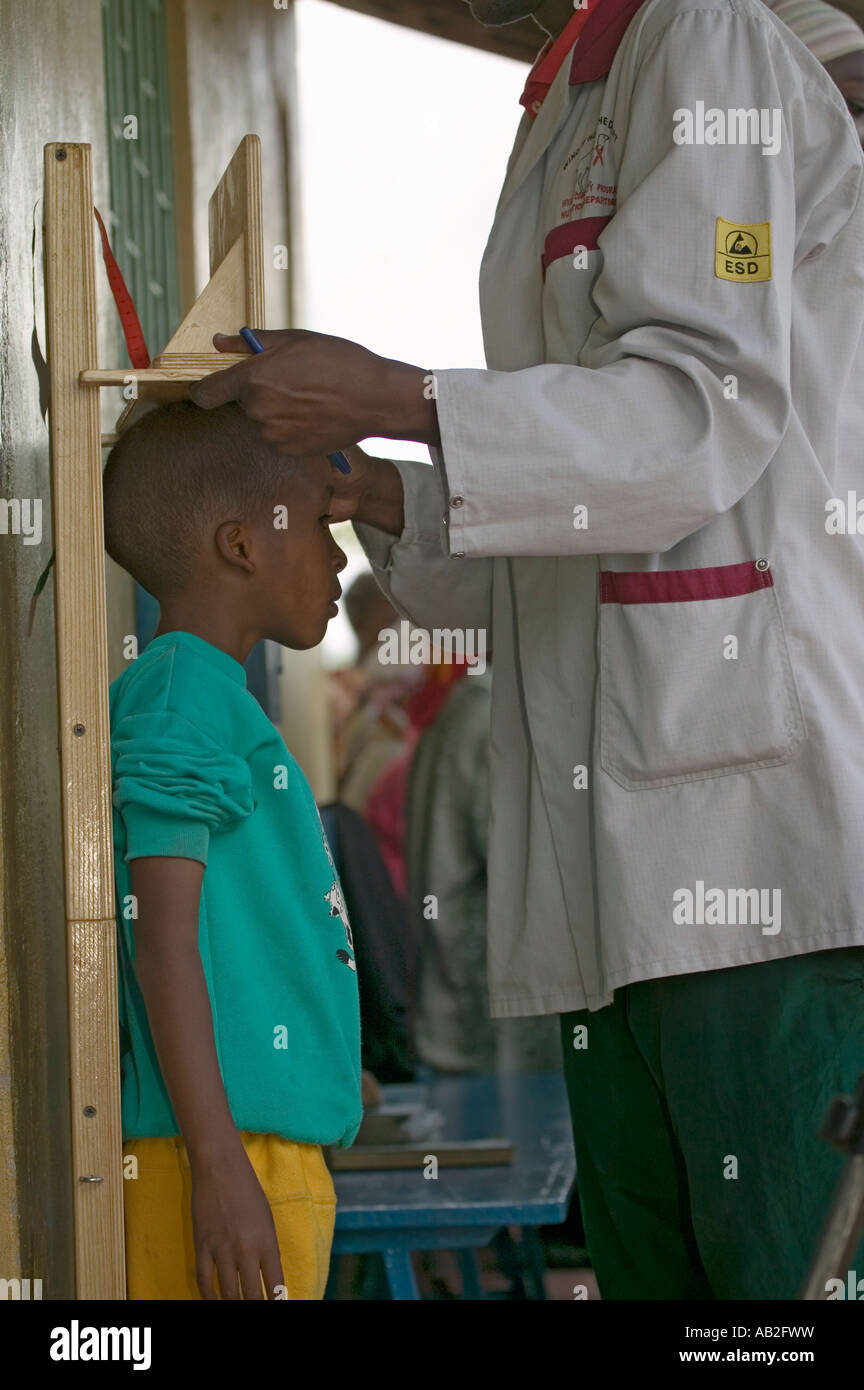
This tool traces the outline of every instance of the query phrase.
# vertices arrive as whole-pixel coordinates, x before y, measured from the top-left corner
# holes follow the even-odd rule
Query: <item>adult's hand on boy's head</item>
[[[362,439],[375,436],[409,439],[435,444],[440,442],[435,404],[429,389],[429,375],[421,368],[381,357],[358,344],[333,336],[296,329],[272,331],[253,329],[265,351],[222,371],[215,372],[190,386],[190,398],[202,408],[212,408],[236,400],[261,427],[263,436],[288,454],[306,455],[335,452]],[[213,340],[218,350],[230,353],[249,352],[242,337],[216,334]]]

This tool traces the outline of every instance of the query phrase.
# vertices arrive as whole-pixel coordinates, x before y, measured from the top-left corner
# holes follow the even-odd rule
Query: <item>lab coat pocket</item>
[[[788,763],[807,733],[773,578],[767,560],[693,570],[634,572],[603,571],[600,575],[600,664],[599,725],[601,766],[623,787],[635,790],[669,785]]]

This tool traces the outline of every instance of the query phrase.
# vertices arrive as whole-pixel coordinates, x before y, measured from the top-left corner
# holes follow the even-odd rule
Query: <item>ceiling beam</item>
[[[530,19],[503,26],[486,27],[475,21],[465,0],[330,0],[335,4],[370,16],[532,64],[545,40],[544,32]]]
[[[343,7],[440,37],[496,53],[532,64],[544,41],[544,32],[529,19],[505,26],[487,27],[475,21],[465,0],[329,0]],[[845,0],[844,4],[835,6],[844,10],[864,26],[864,0]]]

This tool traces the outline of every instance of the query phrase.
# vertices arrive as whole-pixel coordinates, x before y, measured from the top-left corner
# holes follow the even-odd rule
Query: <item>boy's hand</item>
[[[381,1103],[383,1096],[379,1082],[373,1073],[364,1069],[361,1073],[361,1099],[363,1106],[376,1106]]]
[[[404,527],[404,493],[401,475],[393,460],[368,455],[357,445],[345,447],[344,452],[351,466],[351,474],[344,475],[333,468],[331,480],[333,489],[330,511],[334,522],[348,520],[371,524],[395,536],[401,535]]]
[[[351,467],[351,473],[344,474],[332,467],[329,481],[333,488],[330,510],[334,522],[353,520],[363,509],[364,501],[370,486],[374,486],[377,460],[356,445],[348,445],[343,451]]]
[[[192,1167],[192,1213],[198,1286],[203,1300],[219,1300],[220,1293],[215,1290],[213,1275],[215,1267],[222,1300],[264,1300],[261,1284],[262,1274],[269,1299],[274,1299],[276,1286],[285,1284],[272,1214],[267,1198],[245,1153],[241,1152],[230,1160]]]
[[[190,397],[199,407],[210,408],[235,400],[261,425],[263,436],[288,454],[303,455],[331,453],[369,437],[399,438],[434,444],[440,443],[435,400],[430,398],[429,373],[416,366],[380,357],[356,343],[333,336],[301,330],[254,331],[265,351],[222,371],[214,372],[190,387]],[[231,353],[249,352],[242,337],[216,334],[213,340],[218,350]]]

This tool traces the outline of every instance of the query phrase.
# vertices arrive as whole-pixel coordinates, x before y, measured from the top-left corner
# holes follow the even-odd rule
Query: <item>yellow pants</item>
[[[199,1300],[191,1212],[191,1173],[186,1149],[180,1137],[130,1139],[124,1147],[124,1203],[128,1299],[135,1300]],[[336,1199],[332,1179],[319,1146],[290,1141],[275,1135],[241,1132],[241,1140],[272,1210],[281,1258],[286,1299],[295,1300],[322,1300],[327,1280],[335,1219]],[[137,1161],[137,1177],[129,1161],[133,1156]]]

